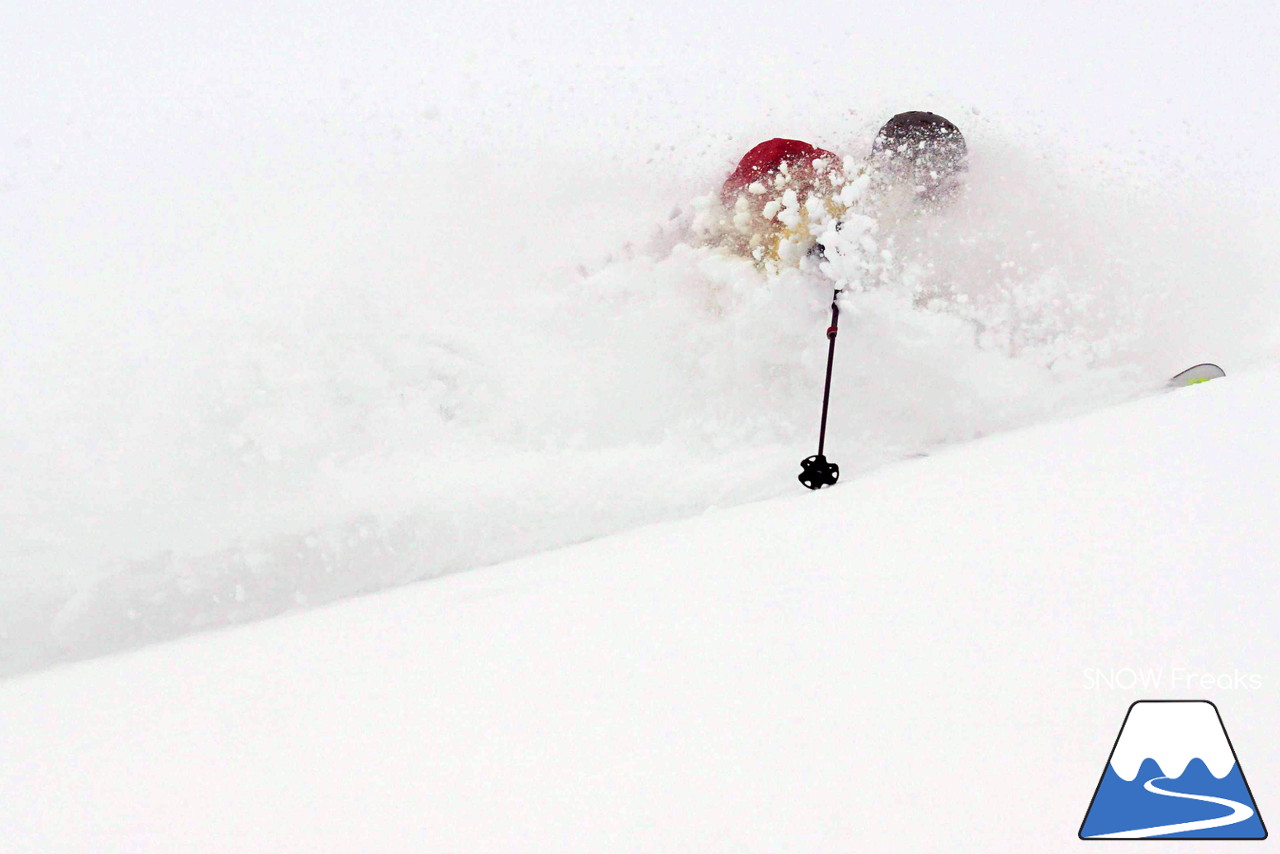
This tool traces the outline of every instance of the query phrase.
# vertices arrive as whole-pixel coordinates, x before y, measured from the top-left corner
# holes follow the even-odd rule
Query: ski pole
[[[819,438],[818,453],[801,461],[802,472],[798,477],[799,481],[809,489],[814,490],[835,484],[839,477],[839,465],[828,462],[824,455],[824,451],[835,343],[838,332],[838,320],[839,316],[838,299],[841,289],[836,288],[833,295],[831,323],[827,331],[829,344]]]

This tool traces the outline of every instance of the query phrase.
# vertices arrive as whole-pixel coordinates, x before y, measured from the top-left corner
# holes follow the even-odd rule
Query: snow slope
[[[1280,758],[1274,738],[1278,595],[1273,580],[1280,550],[1274,507],[1280,464],[1273,446],[1280,419],[1274,366],[1067,420],[996,436],[849,479],[837,487],[704,514],[324,608],[0,682],[0,835],[7,851],[323,852],[1075,850],[1075,834],[1130,701],[1150,694],[1100,687],[1090,671],[1120,668],[1258,674],[1259,684],[1150,685],[1158,696],[1206,697],[1218,703],[1264,818],[1276,795]],[[856,449],[843,441],[829,448],[838,462]]]

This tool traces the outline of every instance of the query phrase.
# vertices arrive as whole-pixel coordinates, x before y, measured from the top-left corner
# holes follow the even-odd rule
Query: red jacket
[[[817,160],[830,160],[834,166],[840,159],[833,153],[797,140],[775,138],[759,144],[745,154],[735,170],[725,181],[721,193],[722,201],[731,205],[736,197],[753,183],[768,175],[777,173],[783,163],[787,164],[800,188],[812,183],[815,177],[813,163]]]

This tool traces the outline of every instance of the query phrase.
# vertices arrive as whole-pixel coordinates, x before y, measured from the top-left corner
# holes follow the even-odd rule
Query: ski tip
[[[1201,363],[1185,370],[1175,375],[1167,382],[1167,386],[1171,388],[1183,387],[1200,383],[1225,376],[1225,371],[1216,364],[1208,363]]]

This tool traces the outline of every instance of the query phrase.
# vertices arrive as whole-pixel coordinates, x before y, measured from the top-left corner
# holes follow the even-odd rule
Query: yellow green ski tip
[[[1185,370],[1172,377],[1166,385],[1171,388],[1182,387],[1202,383],[1225,376],[1225,371],[1216,364],[1208,363],[1201,363]]]

